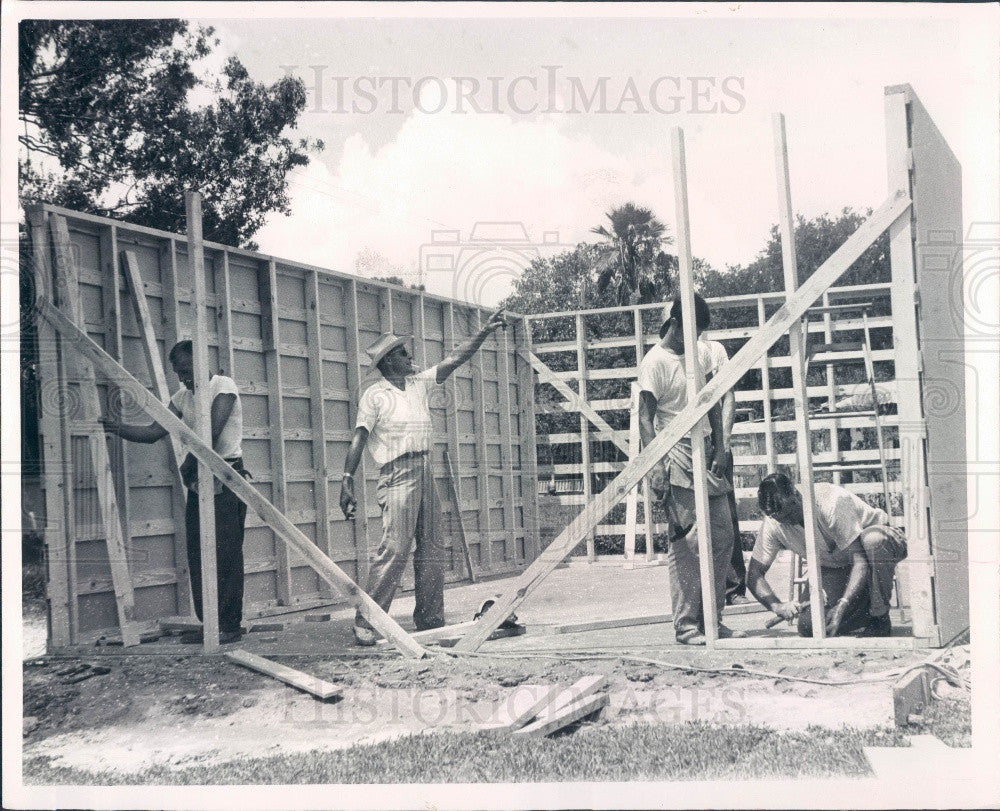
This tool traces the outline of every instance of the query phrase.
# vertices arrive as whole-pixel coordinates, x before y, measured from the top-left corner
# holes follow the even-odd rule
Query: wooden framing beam
[[[603,693],[586,697],[565,706],[551,713],[545,714],[532,723],[513,732],[514,736],[543,737],[561,729],[605,707],[609,702],[609,696]]]
[[[578,313],[575,318],[576,336],[577,378],[580,401],[586,402],[587,398],[588,367],[586,353],[585,337],[586,327],[583,313]],[[581,453],[581,464],[583,472],[583,490],[584,498],[588,501],[593,497],[593,487],[591,461],[590,430],[587,418],[581,413],[579,417]],[[588,561],[592,562],[596,559],[595,534],[591,531],[586,536],[586,552]]]
[[[809,402],[806,385],[805,359],[806,355],[805,336],[797,323],[789,331],[789,340],[796,420],[796,441],[798,461],[799,487],[803,496],[804,533],[810,595],[823,594],[816,533],[811,437],[809,422]],[[784,116],[780,112],[773,115],[774,142],[779,210],[779,224],[786,295],[786,306],[798,288],[798,276],[794,230],[794,213],[792,208]],[[810,603],[813,638],[819,640],[825,639],[825,616],[823,600],[813,598]]]
[[[402,630],[387,614],[308,538],[192,430],[155,398],[125,369],[106,353],[65,315],[45,300],[39,303],[41,313],[61,335],[74,344],[78,351],[106,376],[134,398],[138,406],[167,431],[178,437],[185,449],[192,454],[269,525],[283,541],[297,550],[316,571],[358,608],[375,629],[393,643],[405,655],[420,659],[427,653]]]
[[[43,394],[39,399],[39,419],[42,443],[43,478],[45,490],[45,524],[44,533],[47,567],[47,593],[49,604],[49,638],[54,646],[63,648],[76,640],[76,593],[74,580],[70,571],[70,547],[75,545],[72,480],[68,477],[70,449],[64,409],[51,407],[54,393],[56,402],[68,403],[67,382],[61,357],[66,353],[61,337],[44,319],[37,319],[37,342],[39,377]],[[27,216],[32,246],[36,299],[53,300],[53,278],[49,242],[48,214],[38,209],[28,209]]]
[[[211,401],[207,385],[211,375],[208,359],[208,334],[207,291],[202,234],[201,194],[188,191],[185,195],[189,269],[192,277],[191,305],[194,328],[192,337],[193,353],[195,422],[197,434],[211,447]],[[203,652],[210,653],[218,650],[219,645],[217,563],[216,554],[215,481],[210,470],[203,464],[198,464],[197,491],[200,535],[203,637]]]
[[[517,497],[514,489],[512,433],[512,406],[509,383],[511,373],[509,362],[508,328],[503,328],[498,335],[495,331],[487,341],[495,347],[498,396],[497,404],[501,438],[500,449],[500,473],[503,491],[501,497],[504,519],[504,530],[507,558],[515,563],[519,563],[516,537],[515,518],[515,501]],[[478,322],[481,328],[483,324],[483,313],[478,311]]]
[[[177,262],[177,247],[175,239],[170,239],[161,247],[159,258],[161,276],[163,333],[168,350],[182,338],[180,313]],[[187,533],[184,519],[188,492],[184,484],[178,481],[172,494],[174,523],[174,558],[178,588],[178,613],[194,615],[194,611],[187,554]],[[175,457],[183,462],[184,450],[178,444]],[[169,377],[166,385],[169,392]],[[165,378],[168,370],[164,367]]]
[[[882,232],[909,208],[910,200],[904,192],[896,192],[887,199],[814,273],[774,314],[764,327],[755,334],[699,393],[697,399],[686,407],[667,430],[662,432],[581,512],[518,578],[456,646],[457,651],[475,651],[509,615],[562,561],[601,520],[669,450],[734,385],[783,334],[793,327],[808,307],[850,267]]]
[[[571,411],[577,411],[599,429],[598,438],[614,443],[627,456],[630,452],[627,443],[620,439],[613,428],[591,407],[589,403],[575,392],[548,367],[544,362],[531,352],[519,349],[518,354],[527,361],[538,376],[541,382],[550,384],[564,397]]]
[[[162,359],[157,345],[154,327],[145,293],[145,285],[141,277],[137,258],[134,252],[126,250],[121,253],[121,262],[128,290],[133,300],[136,322],[142,337],[142,346],[153,383],[154,392],[162,403],[169,404],[170,396]],[[184,458],[183,448],[176,437],[170,436],[171,452],[175,463],[171,466],[173,475],[172,498],[172,512],[177,526],[183,527],[185,510],[184,488],[180,473],[180,466]],[[186,548],[175,547],[175,559],[177,574],[177,599],[179,610],[191,607],[191,596],[186,554]],[[181,539],[185,538],[185,532],[180,529]]]
[[[489,504],[489,481],[485,422],[484,381],[481,350],[475,353],[468,364],[472,374],[475,443],[477,462],[476,474],[479,493],[478,506],[480,529],[480,550],[487,569],[494,569],[492,526]],[[464,338],[472,337],[478,329],[479,321],[479,309],[471,306],[463,318],[468,331]]]
[[[314,271],[306,274],[304,279],[305,293],[310,409],[310,426],[312,434],[312,459],[314,474],[313,496],[315,508],[315,522],[316,544],[332,559],[329,506],[329,476],[326,453],[326,426],[324,406],[324,385],[322,355],[322,342],[319,312],[318,274]]]
[[[538,455],[534,398],[534,380],[529,363],[521,363],[517,357],[531,356],[531,341],[530,322],[524,317],[510,328],[514,330],[512,359],[518,374],[518,386],[521,409],[519,416],[520,472],[526,557],[534,559],[540,552],[537,480],[538,476]],[[518,343],[518,327],[521,332],[521,343]]]
[[[284,413],[280,350],[280,334],[277,299],[277,282],[276,263],[272,260],[258,265],[258,283],[261,311],[262,346],[267,377],[270,463],[272,501],[276,508],[283,513],[287,510],[287,473],[284,448]],[[293,605],[290,562],[287,548],[281,544],[276,544],[276,591],[279,605]]]
[[[83,414],[94,474],[99,508],[105,531],[107,550],[123,643],[125,647],[138,645],[140,641],[135,612],[134,593],[128,568],[127,535],[123,528],[104,432],[98,422],[101,412],[94,366],[83,359],[79,364],[81,376],[79,387]],[[84,330],[84,314],[80,297],[78,278],[66,219],[57,215],[50,218],[54,251],[53,255],[57,295],[63,306],[71,315],[72,321]]]
[[[359,319],[357,297],[357,282],[350,279],[344,286],[346,325],[346,341],[348,353],[347,376],[351,397],[349,403],[349,414],[351,422],[351,436],[357,419],[362,382],[364,378],[361,358],[365,348],[361,346],[358,327]],[[367,486],[365,461],[363,454],[355,474],[355,492],[357,507],[353,521],[358,581],[366,583],[370,567],[369,555]]]
[[[694,295],[693,260],[691,251],[684,133],[681,128],[674,126],[671,130],[676,219],[677,223],[679,272],[687,398],[688,403],[694,402],[698,393],[705,386],[705,376],[700,364]],[[707,470],[704,432],[698,422],[690,430],[692,454],[692,482],[694,491],[704,633],[708,647],[712,646],[718,638],[718,607],[716,603],[716,590],[707,482]]]

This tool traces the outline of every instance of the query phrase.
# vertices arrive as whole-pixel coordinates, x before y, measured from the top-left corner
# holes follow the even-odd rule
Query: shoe
[[[855,634],[856,637],[887,637],[891,636],[892,627],[890,618],[888,613],[877,617],[870,617],[867,625]]]
[[[202,644],[204,640],[203,633],[200,629],[196,631],[185,631],[181,633],[180,640],[182,644]]]
[[[701,632],[694,632],[686,636],[677,638],[677,641],[681,644],[692,646],[706,646],[706,638]]]
[[[376,645],[377,637],[373,630],[359,625],[354,625],[353,631],[355,642],[358,646],[368,647]]]
[[[733,606],[734,605],[739,605],[748,604],[751,602],[746,596],[738,594],[727,597],[727,605]]]
[[[219,639],[219,644],[226,644],[236,642],[241,639],[243,634],[239,629],[235,631],[224,631],[220,632]]]
[[[718,638],[721,639],[731,639],[729,638],[738,639],[747,638],[747,634],[741,630],[734,630],[724,625],[720,624],[718,627]]]

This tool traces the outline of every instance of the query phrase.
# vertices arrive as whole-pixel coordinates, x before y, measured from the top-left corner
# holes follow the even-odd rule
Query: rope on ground
[[[627,660],[640,662],[679,671],[724,675],[747,675],[763,678],[798,682],[824,686],[842,686],[877,683],[896,679],[908,672],[923,667],[930,667],[942,673],[945,680],[955,686],[970,691],[969,685],[956,669],[930,661],[941,653],[936,651],[929,659],[904,668],[882,671],[869,677],[853,679],[833,680],[779,673],[736,666],[728,668],[713,668],[665,661],[624,651],[614,653],[605,649],[586,650],[564,649],[558,652],[552,651],[528,650],[500,652],[460,652],[444,649],[440,652],[453,658],[470,657],[501,659],[524,658],[553,659],[567,661],[578,661],[597,660],[606,661]]]

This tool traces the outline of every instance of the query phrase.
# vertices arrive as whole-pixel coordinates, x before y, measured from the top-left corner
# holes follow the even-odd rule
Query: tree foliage
[[[171,231],[184,230],[183,191],[194,188],[203,194],[203,230],[208,239],[255,248],[250,239],[271,211],[289,212],[287,172],[308,162],[308,154],[322,149],[322,142],[288,137],[307,101],[303,82],[288,76],[271,85],[254,82],[236,57],[227,59],[219,77],[199,77],[197,65],[218,43],[211,28],[194,28],[180,20],[24,20],[19,29],[20,190],[23,202],[44,201]],[[212,95],[211,102],[200,107],[191,103],[191,93],[201,87]]]
[[[784,290],[784,280],[780,233],[777,225],[773,225],[765,246],[754,260],[746,266],[731,266],[722,271],[707,267],[695,270],[696,284],[701,294],[706,297],[718,297],[751,293],[774,292]],[[810,277],[843,242],[856,231],[871,213],[871,208],[863,215],[847,207],[835,219],[826,214],[808,220],[799,214],[795,230],[796,256],[800,284]],[[889,254],[888,233],[883,233],[844,274],[838,282],[839,286],[890,282],[891,276]]]

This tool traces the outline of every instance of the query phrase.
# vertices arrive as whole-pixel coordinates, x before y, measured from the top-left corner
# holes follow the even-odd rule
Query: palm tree
[[[609,290],[616,304],[623,305],[651,301],[656,293],[653,277],[655,266],[663,244],[670,244],[673,240],[667,234],[667,227],[656,218],[650,210],[628,202],[607,212],[607,217],[610,222],[610,230],[603,225],[590,230],[606,240],[597,245],[601,255],[597,268],[597,293],[602,294]]]

